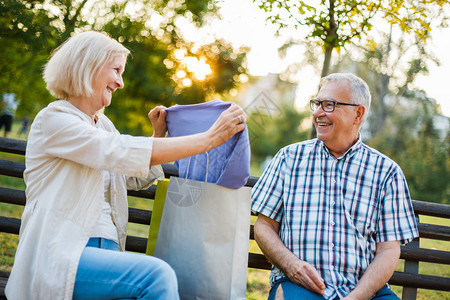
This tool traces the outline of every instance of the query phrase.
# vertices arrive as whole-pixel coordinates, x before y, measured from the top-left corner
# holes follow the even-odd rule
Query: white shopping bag
[[[214,184],[175,177],[171,177],[169,183],[155,248],[154,255],[164,260],[175,270],[178,280],[180,299],[245,299],[246,292],[249,240],[251,193],[251,187],[243,187],[239,189],[231,189]]]

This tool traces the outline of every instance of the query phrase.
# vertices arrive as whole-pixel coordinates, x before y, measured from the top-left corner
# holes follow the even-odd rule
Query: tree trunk
[[[332,54],[333,48],[333,47],[328,45],[325,47],[325,54],[323,66],[321,74],[321,78],[326,76],[329,74]],[[317,133],[314,124],[312,124],[311,130],[309,136],[310,139],[316,138],[317,137]]]
[[[333,49],[338,46],[338,34],[337,32],[338,26],[336,23],[334,13],[335,15],[335,0],[329,0],[329,8],[328,12],[329,20],[328,19],[329,25],[326,31],[326,38],[323,40],[325,49],[324,56],[324,60],[321,74],[321,78],[322,78],[328,75],[330,71],[330,69],[332,54]],[[317,138],[317,133],[313,123],[310,133],[310,138]]]
[[[382,73],[381,76],[378,88],[378,108],[376,120],[375,119],[374,124],[371,124],[371,128],[370,131],[373,138],[375,136],[383,129],[387,115],[386,110],[386,105],[385,100],[388,93],[388,88],[390,80],[390,76]],[[383,62],[387,67],[389,55],[392,48],[391,44],[392,42],[392,24],[391,26],[386,51],[383,57],[386,60]]]
[[[331,58],[332,56],[333,46],[329,45],[326,45],[325,48],[325,54],[322,71],[321,74],[321,78],[326,76],[329,74],[330,70]]]
[[[388,93],[388,87],[390,80],[390,76],[386,74],[381,74],[380,83],[379,82],[378,93],[378,111],[376,120],[372,127],[371,132],[372,137],[376,136],[382,129],[384,126],[385,121],[386,117],[386,111],[385,98]]]

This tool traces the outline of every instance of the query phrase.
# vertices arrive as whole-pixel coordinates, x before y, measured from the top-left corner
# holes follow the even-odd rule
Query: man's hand
[[[324,294],[325,286],[324,281],[320,276],[316,269],[310,264],[301,260],[290,251],[282,242],[278,234],[280,223],[260,213],[254,227],[255,239],[263,252],[268,259],[288,276],[289,280],[296,284],[304,287],[309,290],[319,294]]]
[[[296,259],[289,264],[285,270],[286,274],[291,281],[296,284],[304,287],[309,290],[322,295],[324,294],[325,288],[324,280],[320,276],[316,269],[310,264],[306,262],[299,259]]]

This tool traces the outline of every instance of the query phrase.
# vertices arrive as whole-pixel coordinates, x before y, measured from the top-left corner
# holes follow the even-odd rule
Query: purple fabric
[[[224,144],[214,149],[208,151],[209,162],[207,182],[215,183],[222,186],[237,189],[245,185],[250,174],[250,150],[247,126],[243,131],[237,134]],[[226,110],[232,103],[219,100],[212,100],[214,101],[191,105],[176,105],[166,109],[167,113],[166,119],[169,135],[172,137],[188,135],[207,131],[225,109]],[[203,153],[192,157],[183,159],[175,162],[175,166],[178,168],[180,177],[201,181],[205,181],[207,168],[207,155]],[[189,172],[186,171],[189,164]]]

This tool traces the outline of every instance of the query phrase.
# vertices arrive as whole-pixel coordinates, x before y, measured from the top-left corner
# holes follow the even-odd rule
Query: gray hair
[[[51,57],[45,66],[43,77],[49,91],[54,96],[60,99],[66,99],[70,96],[91,96],[94,92],[92,86],[93,78],[105,64],[111,61],[114,57],[122,55],[126,57],[131,52],[118,42],[103,33],[92,31],[86,31],[73,36],[68,39],[54,51]]]
[[[320,87],[321,87],[328,82],[341,82],[345,81],[348,82],[351,89],[351,103],[355,104],[359,104],[365,107],[365,112],[362,121],[363,124],[365,122],[368,116],[369,111],[371,102],[371,96],[368,85],[364,80],[357,76],[353,74],[349,73],[332,73],[320,79]]]

